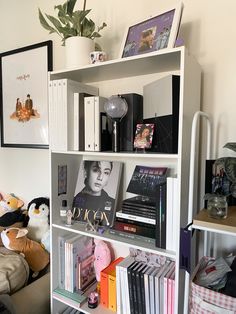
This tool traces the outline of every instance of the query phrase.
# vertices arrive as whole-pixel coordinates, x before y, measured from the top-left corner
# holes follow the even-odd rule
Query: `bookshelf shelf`
[[[179,271],[179,229],[187,224],[188,201],[187,194],[188,186],[191,132],[190,128],[194,114],[200,107],[200,85],[201,73],[200,66],[184,47],[167,49],[132,57],[108,61],[75,69],[50,72],[49,77],[51,81],[61,79],[68,79],[87,84],[99,89],[99,96],[106,97],[117,94],[137,93],[142,95],[144,86],[170,74],[180,76],[178,135],[178,154],[166,154],[151,152],[144,153],[128,152],[115,153],[110,151],[100,152],[78,151],[64,151],[50,150],[51,189],[51,229],[52,233],[51,276],[51,289],[58,287],[59,258],[58,237],[72,233],[85,235],[104,240],[113,247],[115,256],[127,256],[130,248],[134,248],[159,255],[175,261],[175,307],[174,314],[183,313],[183,304],[184,286],[184,273]],[[85,231],[84,225],[75,223],[71,227],[67,227],[60,222],[59,209],[62,199],[67,199],[68,203],[72,205],[80,162],[87,160],[96,160],[119,161],[124,164],[121,180],[118,206],[123,200],[132,196],[126,191],[133,172],[137,165],[153,167],[168,167],[171,175],[177,179],[176,190],[177,195],[175,204],[176,224],[173,236],[175,243],[175,251],[166,250],[155,247],[154,241],[144,242],[128,237],[111,234],[107,231],[103,234]],[[58,195],[58,166],[67,165],[67,187],[66,194]],[[52,297],[51,302],[51,313],[61,313],[66,305]],[[90,310],[85,303],[80,310],[86,313],[110,314],[112,312],[102,307]]]
[[[193,220],[193,228],[200,230],[208,231],[217,233],[230,235],[235,236],[236,236],[236,206],[231,206],[228,211],[228,215],[226,219],[223,219],[219,220],[208,217],[208,215],[206,209],[201,210],[198,214]]]
[[[179,48],[165,49],[147,54],[120,59],[117,59],[95,64],[91,64],[83,67],[70,70],[64,70],[51,72],[51,80],[56,79],[60,79],[65,78],[82,82],[86,83],[90,83],[100,81],[126,78],[128,77],[137,76],[154,73],[158,73],[170,71],[174,71],[179,70],[180,66],[180,59],[181,55],[185,50],[184,46]]]
[[[150,152],[143,153],[127,152],[122,152],[116,153],[108,151],[102,152],[98,152],[80,151],[68,151],[63,153],[64,154],[76,155],[87,156],[95,156],[93,157],[101,156],[112,157],[129,158],[133,158],[158,159],[168,160],[167,159],[173,160],[177,160],[178,158],[178,154],[166,154]],[[52,151],[52,153],[62,153],[58,151]]]
[[[69,231],[67,232],[72,232],[85,235],[88,236],[106,241],[113,243],[118,243],[128,247],[128,248],[132,247],[133,248],[144,250],[148,252],[158,254],[174,259],[176,258],[176,256],[175,252],[169,251],[159,248],[155,247],[155,245],[151,242],[153,241],[147,242],[142,242],[138,240],[133,239],[111,234],[107,231],[106,231],[101,235],[97,233],[93,232],[86,231],[85,229],[85,225],[79,223],[75,223],[70,227],[63,226],[63,225],[58,222],[59,223],[54,223],[52,226],[59,229]]]

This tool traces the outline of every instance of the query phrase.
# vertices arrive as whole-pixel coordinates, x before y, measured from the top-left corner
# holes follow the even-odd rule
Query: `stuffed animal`
[[[5,214],[9,212],[13,212],[21,208],[24,204],[25,203],[13,194],[14,193],[8,194],[4,194],[2,191],[0,194],[0,217],[1,217]]]
[[[2,241],[5,247],[10,250],[18,252],[23,254],[30,268],[36,273],[43,269],[48,265],[49,261],[49,254],[38,242],[31,240],[26,237],[28,230],[24,228],[7,228],[1,232]]]
[[[26,227],[28,222],[29,218],[27,214],[27,210],[22,209],[24,202],[16,196],[13,194],[6,194],[2,192],[0,194],[0,233],[4,228],[9,227]],[[0,245],[2,245],[1,241],[0,240]]]
[[[31,239],[35,241],[41,242],[42,239],[45,234],[49,229],[49,198],[41,197],[40,197],[33,199],[28,205],[28,213],[29,217],[28,228],[29,233],[28,236]]]
[[[41,240],[41,244],[48,252],[49,254],[50,252],[50,230],[48,230],[43,236]]]
[[[100,272],[105,268],[111,263],[111,254],[110,249],[109,249],[107,244],[103,241],[102,240],[94,239],[95,244],[94,255],[95,258],[94,263],[95,272],[97,281],[100,282]]]

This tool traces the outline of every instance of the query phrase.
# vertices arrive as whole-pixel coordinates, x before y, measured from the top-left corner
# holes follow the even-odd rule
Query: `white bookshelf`
[[[51,151],[51,223],[52,238],[51,271],[51,290],[55,289],[58,285],[58,261],[59,255],[57,246],[57,237],[69,232],[85,234],[94,237],[100,238],[111,243],[120,255],[125,256],[130,247],[136,248],[165,256],[176,261],[175,303],[175,314],[183,312],[184,278],[184,274],[179,269],[179,233],[175,234],[176,244],[176,252],[160,249],[149,243],[140,244],[132,239],[126,239],[106,233],[100,235],[85,231],[81,225],[75,224],[71,227],[66,227],[60,223],[59,214],[59,208],[63,196],[58,197],[57,188],[57,173],[58,165],[66,164],[68,169],[67,194],[65,198],[72,203],[80,162],[85,159],[121,161],[124,163],[121,185],[121,195],[122,199],[129,197],[126,190],[135,166],[138,165],[170,168],[170,175],[177,174],[179,201],[177,205],[178,210],[177,217],[177,229],[186,225],[187,221],[188,203],[189,161],[190,154],[191,124],[194,113],[200,109],[200,83],[201,73],[200,66],[184,47],[168,49],[123,59],[112,60],[97,64],[69,70],[54,71],[49,74],[50,80],[66,78],[93,85],[99,88],[99,96],[108,97],[114,94],[137,93],[142,94],[142,87],[149,83],[169,74],[180,74],[179,130],[178,154],[170,154],[122,152],[118,153],[110,152],[99,152]],[[59,313],[67,306],[54,298],[51,298],[51,313]],[[100,306],[96,309],[90,310],[85,303],[80,310],[86,313],[114,313]]]

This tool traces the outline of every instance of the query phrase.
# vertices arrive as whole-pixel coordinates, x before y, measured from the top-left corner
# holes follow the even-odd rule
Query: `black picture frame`
[[[53,66],[52,53],[52,41],[50,40],[5,52],[0,54],[0,111],[1,133],[1,147],[7,147],[30,148],[41,148],[46,149],[49,147],[48,132],[48,71],[52,71]]]

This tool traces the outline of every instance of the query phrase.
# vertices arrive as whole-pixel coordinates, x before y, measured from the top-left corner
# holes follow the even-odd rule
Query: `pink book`
[[[171,273],[168,279],[168,284],[167,282],[168,288],[168,301],[167,310],[167,314],[172,314],[172,297],[173,299],[172,292],[172,284],[173,278],[175,274],[175,268],[173,268]]]
[[[168,285],[168,280],[170,277],[170,276],[173,272],[175,268],[175,264],[173,261],[170,265],[169,269],[164,278],[164,314],[168,314],[169,313],[168,311],[170,300],[170,296],[168,292],[169,292]]]
[[[175,270],[171,275],[169,279],[170,285],[170,301],[171,299],[170,310],[168,312],[168,314],[174,314],[175,304]]]

